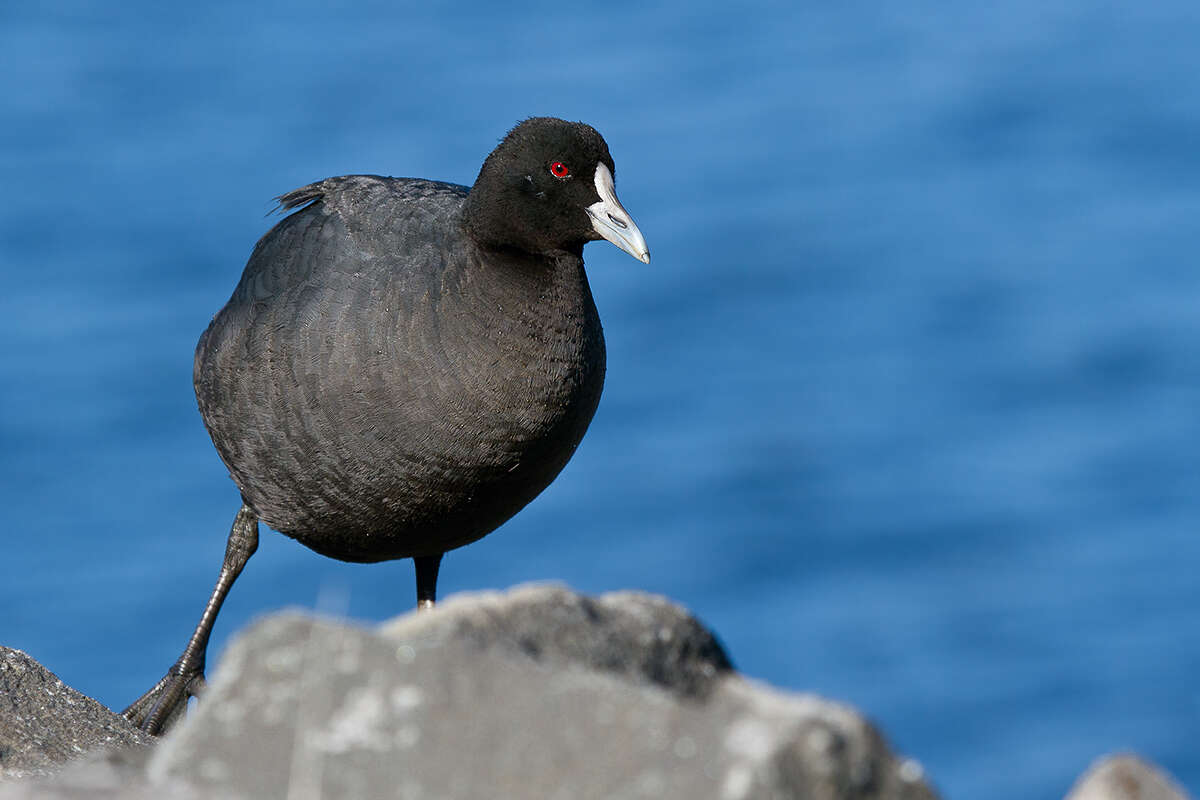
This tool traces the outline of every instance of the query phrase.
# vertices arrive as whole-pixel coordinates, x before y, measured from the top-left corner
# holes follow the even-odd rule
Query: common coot
[[[371,562],[412,557],[416,566],[418,606],[432,606],[441,555],[491,533],[541,492],[567,463],[595,413],[605,373],[604,339],[583,266],[583,244],[603,237],[647,264],[650,258],[643,236],[614,194],[614,164],[604,139],[591,126],[552,118],[532,118],[517,124],[487,158],[472,188],[435,181],[363,175],[328,178],[280,196],[280,207],[292,212],[258,242],[232,295],[199,340],[193,365],[199,409],[216,448],[241,492],[243,504],[235,517],[217,584],[185,651],[160,682],[123,712],[132,722],[155,734],[171,723],[202,688],[207,641],[225,595],[257,546],[259,520],[324,555],[347,561]]]

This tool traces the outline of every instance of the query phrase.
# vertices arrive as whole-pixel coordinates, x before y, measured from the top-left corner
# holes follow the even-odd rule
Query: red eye
[[[568,176],[570,172],[569,168],[564,163],[556,161],[550,165],[550,170],[553,175],[558,178],[564,178]]]

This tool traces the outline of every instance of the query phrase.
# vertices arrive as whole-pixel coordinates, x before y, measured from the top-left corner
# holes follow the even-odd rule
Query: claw
[[[123,710],[122,714],[131,724],[152,735],[160,735],[171,729],[183,717],[189,698],[201,696],[207,685],[203,672],[194,671],[189,673],[181,672],[177,664],[148,691]]]

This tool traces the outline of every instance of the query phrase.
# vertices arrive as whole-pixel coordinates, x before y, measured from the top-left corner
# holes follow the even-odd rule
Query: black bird
[[[123,712],[128,719],[155,734],[172,723],[204,685],[205,650],[214,621],[228,590],[257,546],[259,520],[324,555],[354,563],[414,558],[419,608],[433,605],[441,555],[491,533],[539,494],[563,468],[581,440],[599,402],[605,371],[605,341],[581,260],[584,243],[603,237],[647,264],[650,258],[643,236],[614,194],[614,164],[605,140],[588,124],[533,117],[515,126],[485,161],[472,188],[427,180],[358,175],[329,178],[280,196],[280,209],[297,209],[258,241],[233,294],[200,338],[194,359],[194,382],[199,408],[212,440],[242,495],[216,586],[184,653],[159,683]]]

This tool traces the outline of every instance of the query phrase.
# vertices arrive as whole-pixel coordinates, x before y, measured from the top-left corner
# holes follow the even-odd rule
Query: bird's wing
[[[405,402],[405,393],[419,394],[426,381],[441,380],[438,306],[445,291],[447,267],[465,258],[457,221],[466,188],[414,179],[351,176],[329,179],[282,195],[281,208],[297,208],[258,241],[231,299],[214,319],[197,346],[193,377],[200,410],[227,465],[246,463],[253,450],[262,458],[271,451],[301,453],[305,442],[328,444],[335,436],[394,437],[419,426],[419,420],[396,417],[420,411],[417,404]]]

